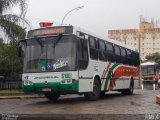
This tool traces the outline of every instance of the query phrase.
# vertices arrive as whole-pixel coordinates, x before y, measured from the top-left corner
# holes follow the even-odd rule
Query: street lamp
[[[83,8],[85,6],[79,6],[75,8],[66,13],[62,20],[61,25],[62,25],[64,21],[68,14],[75,10],[77,11]]]

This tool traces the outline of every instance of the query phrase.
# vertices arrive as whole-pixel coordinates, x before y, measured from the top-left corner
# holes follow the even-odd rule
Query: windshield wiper
[[[59,34],[57,39],[56,42],[53,42],[54,45],[52,46],[55,47],[58,42],[59,44],[59,42],[63,35],[61,34]]]
[[[41,47],[44,47],[42,40],[38,39],[40,38],[35,38],[38,43]]]

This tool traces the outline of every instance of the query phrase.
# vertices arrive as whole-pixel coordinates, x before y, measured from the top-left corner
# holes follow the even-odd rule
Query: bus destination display
[[[73,32],[73,27],[71,26],[65,26],[61,27],[57,27],[43,28],[29,31],[27,37],[28,38],[36,37],[45,36],[49,36],[59,34],[72,34]]]

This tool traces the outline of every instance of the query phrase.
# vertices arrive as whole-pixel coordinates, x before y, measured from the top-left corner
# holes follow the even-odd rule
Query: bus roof
[[[94,33],[92,33],[82,28],[75,26],[73,26],[73,28],[74,30],[72,31],[76,33],[78,31],[84,33],[88,34],[86,35],[91,35],[91,36],[104,40],[114,44],[118,45],[122,47],[127,48],[134,51],[138,52],[138,50],[137,49],[133,47],[120,42],[119,41],[107,38],[105,38],[102,36],[98,35]]]
[[[154,62],[144,62],[146,63],[141,63],[141,66],[154,65],[158,64]]]

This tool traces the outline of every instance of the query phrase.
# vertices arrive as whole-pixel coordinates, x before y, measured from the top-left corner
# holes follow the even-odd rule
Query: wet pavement
[[[96,101],[86,101],[86,100],[83,96],[73,95],[62,96],[58,102],[54,103],[49,101],[45,98],[33,99],[12,99],[0,100],[0,113],[3,114],[26,114],[37,115],[35,114],[42,115],[68,114],[72,115],[77,114],[94,114],[92,115],[99,114],[128,114],[132,115],[137,114],[158,114],[160,119],[160,105],[156,104],[156,95],[160,95],[160,90],[152,91],[154,90],[149,90],[145,89],[145,90],[136,89],[134,93],[134,95],[128,96],[121,95],[120,93],[116,92],[110,92],[106,94],[104,98]]]
[[[160,105],[156,104],[156,95],[160,94],[160,90],[152,91],[154,90],[142,90],[139,89],[135,90],[134,95],[128,96],[121,95],[120,93],[116,92],[111,92],[106,94],[104,98],[96,101],[86,101],[84,97],[83,96],[73,95],[62,96],[58,102],[54,103],[49,101],[45,98],[33,99],[12,99],[0,100],[0,108],[4,109],[0,109],[0,113],[7,113],[28,114],[57,114],[61,113],[66,114],[134,114],[155,113],[160,113]]]

